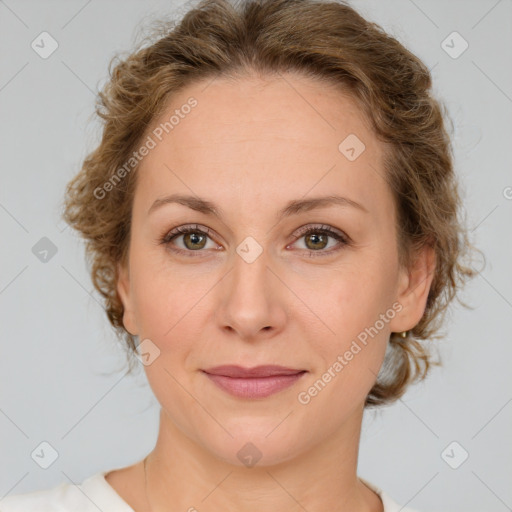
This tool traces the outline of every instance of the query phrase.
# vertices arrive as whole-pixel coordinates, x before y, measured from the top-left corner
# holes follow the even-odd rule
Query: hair
[[[378,25],[365,19],[347,4],[340,1],[294,0],[251,0],[234,3],[223,0],[203,0],[185,13],[180,21],[160,21],[149,37],[123,59],[117,55],[110,61],[108,81],[98,95],[95,112],[102,121],[102,141],[84,160],[81,170],[67,185],[63,218],[85,238],[86,254],[94,286],[103,297],[107,316],[126,350],[130,373],[133,369],[136,340],[123,326],[123,305],[117,291],[118,265],[127,261],[137,166],[108,188],[108,194],[97,194],[130,158],[151,123],[163,112],[171,95],[197,81],[218,77],[244,77],[259,73],[270,77],[285,72],[295,72],[335,86],[348,93],[370,124],[377,138],[385,144],[384,176],[393,194],[397,215],[397,238],[400,265],[410,265],[415,250],[428,244],[435,249],[436,265],[423,316],[405,339],[391,335],[381,370],[365,402],[365,407],[382,405],[398,400],[412,382],[423,380],[432,365],[439,365],[423,342],[443,337],[438,334],[448,306],[468,279],[476,275],[468,260],[475,248],[469,240],[461,209],[461,201],[453,166],[453,150],[444,122],[446,108],[433,96],[431,75],[424,63]]]

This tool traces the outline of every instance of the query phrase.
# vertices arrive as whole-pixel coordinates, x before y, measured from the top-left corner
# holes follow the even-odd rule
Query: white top
[[[85,479],[81,484],[76,485],[65,482],[51,488],[20,494],[7,496],[0,500],[0,512],[95,512],[99,510],[107,512],[135,512],[121,497],[107,481],[104,476],[112,470],[97,473]],[[384,512],[419,512],[409,508],[403,508],[378,487],[359,477],[362,482],[376,492],[383,502]]]

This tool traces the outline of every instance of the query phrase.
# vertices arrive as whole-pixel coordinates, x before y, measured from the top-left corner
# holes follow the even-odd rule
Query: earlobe
[[[402,308],[400,314],[396,316],[390,324],[391,332],[400,332],[410,330],[420,321],[423,316],[431,286],[435,274],[436,260],[435,249],[426,243],[417,253],[413,263],[409,269],[404,269],[400,277],[400,281],[398,289],[397,301],[401,304]]]
[[[137,335],[138,333],[136,328],[135,315],[133,311],[132,300],[130,286],[129,272],[126,266],[118,263],[118,275],[116,287],[119,296],[123,306],[123,325],[128,332],[133,335]]]

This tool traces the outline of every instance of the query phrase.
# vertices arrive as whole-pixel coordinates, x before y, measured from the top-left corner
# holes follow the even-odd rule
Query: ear
[[[401,270],[396,301],[401,304],[402,309],[393,319],[390,323],[390,328],[392,332],[400,332],[410,330],[419,323],[424,313],[428,296],[435,271],[436,261],[436,256],[434,248],[430,244],[425,244],[415,255],[411,268]]]
[[[118,263],[118,275],[116,289],[123,305],[123,324],[125,328],[130,334],[134,335],[138,334],[136,326],[136,317],[134,312],[134,308],[130,285],[129,269],[127,264]]]

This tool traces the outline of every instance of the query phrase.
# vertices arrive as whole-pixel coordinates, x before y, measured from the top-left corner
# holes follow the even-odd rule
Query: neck
[[[341,431],[335,432],[320,444],[289,460],[272,465],[237,466],[223,461],[183,434],[162,408],[160,412],[160,426],[158,439],[154,449],[147,458],[147,492],[150,512],[196,510],[203,512],[216,511],[258,512],[262,510],[273,512],[289,511],[296,512],[324,510],[360,512],[379,512],[383,511],[381,499],[357,478],[357,461],[363,408],[356,411]]]

